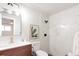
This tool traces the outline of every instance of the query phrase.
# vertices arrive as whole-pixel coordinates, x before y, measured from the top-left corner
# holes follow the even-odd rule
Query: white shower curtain
[[[79,32],[77,32],[74,37],[73,42],[73,56],[78,56],[79,54]]]

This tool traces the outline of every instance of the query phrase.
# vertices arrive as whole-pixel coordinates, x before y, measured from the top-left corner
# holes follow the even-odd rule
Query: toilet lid
[[[39,50],[37,51],[36,52],[37,56],[48,56],[48,55],[45,51]]]

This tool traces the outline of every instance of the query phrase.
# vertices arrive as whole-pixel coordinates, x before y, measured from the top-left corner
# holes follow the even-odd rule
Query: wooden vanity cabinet
[[[32,45],[30,44],[31,45],[27,45],[19,47],[9,49],[1,51],[0,52],[0,56],[32,56]]]

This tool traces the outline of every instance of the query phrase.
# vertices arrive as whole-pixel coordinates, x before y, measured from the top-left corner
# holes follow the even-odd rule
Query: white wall
[[[29,41],[35,42],[39,41],[41,46],[41,49],[48,52],[48,41],[49,37],[48,36],[46,37],[43,36],[44,32],[48,33],[48,24],[46,24],[43,22],[46,18],[47,19],[46,15],[36,11],[29,8],[26,7],[28,6],[23,6],[20,10],[22,18],[22,35],[18,36],[13,36],[15,42],[22,42],[22,40],[27,41],[31,40]],[[38,39],[34,40],[33,41],[31,37],[30,39],[30,24],[39,25],[39,35],[40,35]],[[7,43],[5,44],[10,43],[10,37],[5,36],[7,37],[2,36],[4,37],[1,36],[0,39],[0,45],[5,43]]]
[[[22,34],[23,38],[27,39],[25,40],[31,40],[29,41],[33,42],[37,41],[35,42],[40,41],[41,49],[47,52],[48,52],[48,43],[49,37],[48,36],[46,37],[45,38],[43,34],[46,33],[48,34],[48,29],[49,31],[48,24],[45,24],[44,21],[45,19],[49,19],[48,18],[46,15],[39,12],[38,12],[26,7],[27,8],[22,9],[25,11],[23,12],[22,13]],[[29,34],[30,36],[30,24],[39,25],[39,38],[35,40],[32,40],[32,38],[30,38]]]
[[[50,48],[50,53],[54,55],[64,55],[70,53],[68,52],[72,52],[73,42],[73,38],[76,32],[79,32],[79,6],[75,6],[75,7],[65,10],[54,15],[51,15],[50,18],[50,23],[49,21],[50,25],[49,24],[50,29],[49,31],[50,37],[50,41],[49,39],[50,46],[49,44]]]

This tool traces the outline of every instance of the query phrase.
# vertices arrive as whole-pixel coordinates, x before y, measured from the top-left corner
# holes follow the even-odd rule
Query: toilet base
[[[37,56],[34,50],[32,53],[32,56]]]

